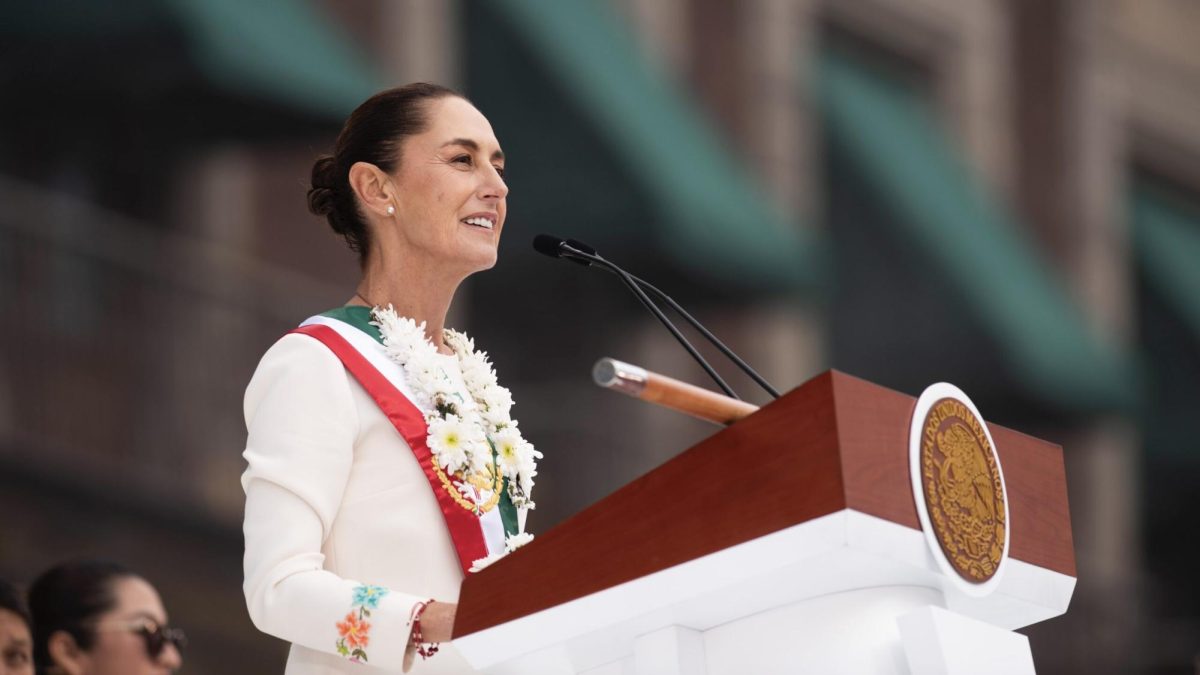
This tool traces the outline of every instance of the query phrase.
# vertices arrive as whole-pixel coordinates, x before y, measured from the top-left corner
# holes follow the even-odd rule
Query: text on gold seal
[[[996,456],[983,427],[983,422],[962,402],[952,398],[941,398],[931,407],[922,424],[920,460],[921,483],[931,524],[943,552],[958,574],[970,582],[981,583],[991,579],[999,567],[1006,543],[1005,494]]]

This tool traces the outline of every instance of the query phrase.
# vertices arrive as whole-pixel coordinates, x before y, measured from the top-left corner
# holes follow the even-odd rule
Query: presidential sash
[[[291,332],[306,335],[319,341],[333,352],[373,400],[412,450],[436,497],[464,573],[468,573],[476,561],[505,552],[506,528],[498,508],[475,508],[462,495],[471,489],[440,469],[427,443],[428,428],[423,414],[412,401],[402,368],[388,357],[379,343],[353,326],[329,317],[318,316],[310,319]]]

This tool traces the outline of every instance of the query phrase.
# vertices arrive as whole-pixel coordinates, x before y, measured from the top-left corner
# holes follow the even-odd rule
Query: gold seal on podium
[[[933,402],[921,425],[920,446],[920,481],[930,523],[946,559],[962,578],[973,583],[984,583],[996,574],[1002,560],[1006,543],[1006,495],[997,457],[981,420],[963,401],[947,397]]]

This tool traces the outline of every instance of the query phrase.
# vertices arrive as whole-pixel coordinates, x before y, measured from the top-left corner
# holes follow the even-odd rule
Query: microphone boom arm
[[[632,276],[614,264],[599,256],[586,253],[564,243],[561,248],[570,253],[586,259],[601,266],[617,275],[642,303],[671,333],[675,338],[702,367],[705,371],[728,396],[737,400],[741,400],[731,387],[724,381],[674,325],[650,299],[634,280]]]
[[[653,293],[675,311],[731,361],[765,390],[774,398],[779,398],[781,394],[748,364],[722,342],[667,294],[643,279],[631,274],[632,280]]]
[[[597,254],[582,250],[573,245],[573,242],[562,242],[559,246],[563,254],[576,257],[596,264],[622,278],[628,287],[630,281],[650,291],[666,303],[680,316],[699,332],[724,355],[774,398],[780,398],[780,393],[748,364],[738,356],[667,294],[648,282],[619,268]],[[722,382],[701,359],[702,364],[708,372],[720,382]],[[726,393],[735,398],[739,398],[727,389]],[[673,326],[667,323],[669,329],[675,334]],[[629,287],[638,295],[638,290]],[[688,349],[695,357],[695,351]],[[684,340],[685,348],[689,347]],[[683,340],[678,334],[677,339]]]

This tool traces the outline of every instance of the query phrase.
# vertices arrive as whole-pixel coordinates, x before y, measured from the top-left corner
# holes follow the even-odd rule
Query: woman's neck
[[[356,291],[357,296],[347,304],[363,304],[384,307],[392,305],[398,315],[412,319],[417,323],[425,323],[426,338],[442,353],[449,353],[449,348],[443,343],[443,333],[446,317],[455,293],[464,277],[450,275],[426,261],[411,259],[388,261],[379,256],[368,262]]]

